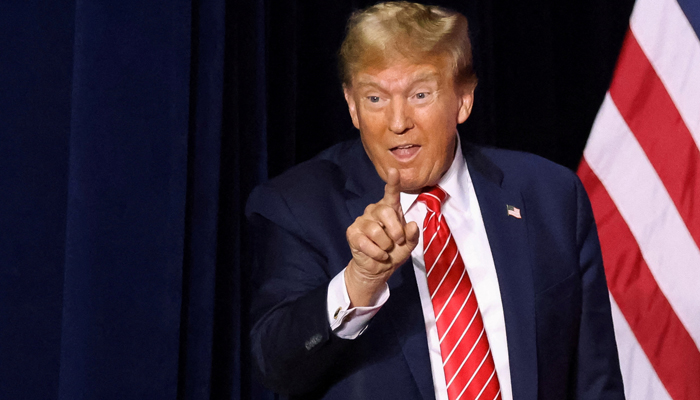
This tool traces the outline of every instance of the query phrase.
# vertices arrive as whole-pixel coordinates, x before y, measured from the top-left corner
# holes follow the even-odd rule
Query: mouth
[[[402,145],[391,148],[390,151],[397,161],[403,162],[407,162],[413,159],[417,155],[421,148],[421,145],[409,144],[405,144],[407,145]]]

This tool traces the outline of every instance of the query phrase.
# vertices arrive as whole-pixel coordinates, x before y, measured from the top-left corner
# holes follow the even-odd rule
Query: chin
[[[426,179],[422,179],[414,176],[407,177],[406,178],[404,174],[400,174],[401,178],[401,190],[405,192],[419,192],[425,187],[430,185]]]

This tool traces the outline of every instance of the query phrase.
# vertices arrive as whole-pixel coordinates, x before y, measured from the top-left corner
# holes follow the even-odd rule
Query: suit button
[[[322,335],[321,334],[317,334],[309,338],[305,343],[305,347],[307,350],[311,350],[312,348],[316,346],[320,343],[322,339]]]

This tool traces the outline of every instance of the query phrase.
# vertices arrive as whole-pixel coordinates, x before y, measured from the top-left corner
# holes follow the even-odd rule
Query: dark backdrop
[[[0,4],[0,189],[0,399],[269,399],[251,379],[246,336],[248,298],[246,236],[242,210],[251,187],[339,141],[356,136],[346,111],[335,70],[335,57],[349,13],[370,1],[208,0],[37,1],[27,0]],[[592,123],[608,85],[633,1],[587,0],[456,0],[437,2],[461,11],[470,18],[479,83],[473,115],[460,129],[467,140],[536,153],[575,169]]]

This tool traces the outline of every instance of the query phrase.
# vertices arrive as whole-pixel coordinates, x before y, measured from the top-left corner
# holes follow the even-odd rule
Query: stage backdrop
[[[0,236],[0,399],[272,399],[252,380],[246,345],[248,290],[246,227],[241,211],[252,187],[336,142],[357,136],[347,115],[335,69],[335,57],[349,13],[370,1],[209,0],[25,1],[0,5]],[[473,115],[461,130],[466,140],[534,152],[576,169],[592,122],[607,90],[632,7],[632,0],[519,1],[515,0],[438,1],[470,17],[479,83]]]

